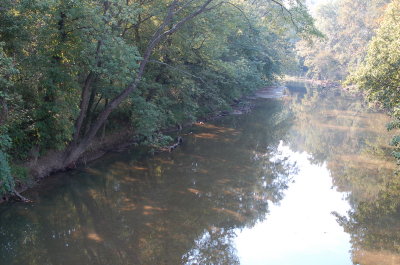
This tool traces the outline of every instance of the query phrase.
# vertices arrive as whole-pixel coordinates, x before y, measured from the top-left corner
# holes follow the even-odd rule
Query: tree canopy
[[[324,38],[314,38],[312,45],[306,41],[300,41],[297,45],[298,54],[303,58],[305,67],[307,68],[307,76],[317,79],[344,80],[349,73],[362,62],[365,56],[367,46],[380,24],[380,18],[384,11],[389,0],[335,0],[318,6],[315,15],[317,22],[317,27],[324,33]]]
[[[293,40],[318,33],[303,1],[260,0],[256,1],[179,0],[5,0],[0,2],[0,63],[1,143],[0,148],[1,184],[3,191],[13,191],[14,179],[20,184],[28,174],[40,177],[62,168],[72,167],[85,152],[115,132],[129,131],[130,138],[136,137],[152,142],[159,142],[166,138],[159,132],[164,128],[195,120],[218,110],[229,109],[232,102],[243,95],[272,82],[290,65],[294,65]],[[53,159],[47,169],[27,171],[47,156]]]
[[[302,59],[307,76],[316,79],[342,81],[347,86],[351,85],[363,92],[372,106],[382,108],[394,118],[386,127],[390,130],[400,128],[400,99],[399,95],[400,79],[400,2],[396,0],[373,0],[363,1],[337,0],[320,6],[316,13],[317,25],[325,35],[324,39],[317,38],[313,40],[313,45],[304,40],[297,42],[297,48],[298,54]],[[392,141],[393,146],[400,147],[400,136],[395,136]],[[400,160],[400,152],[396,151],[394,155]]]
[[[347,82],[355,84],[365,91],[370,102],[377,104],[382,108],[390,113],[394,120],[387,125],[389,130],[400,128],[400,99],[399,95],[400,81],[400,1],[396,0],[389,4],[376,35],[369,44],[366,57],[362,64],[348,78]],[[392,145],[400,147],[400,136],[395,136],[392,141]],[[394,152],[396,158],[400,159],[400,152]]]

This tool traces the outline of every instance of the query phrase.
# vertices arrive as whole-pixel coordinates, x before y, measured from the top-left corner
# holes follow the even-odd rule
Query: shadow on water
[[[329,240],[343,247],[338,255],[349,264],[349,249],[354,264],[400,264],[400,215],[400,179],[393,173],[396,168],[390,154],[392,150],[388,143],[391,135],[383,130],[388,118],[380,113],[366,110],[362,100],[337,89],[324,89],[303,84],[288,83],[284,99],[258,99],[254,110],[250,114],[237,115],[192,127],[184,136],[184,144],[171,153],[163,153],[155,156],[141,155],[137,150],[109,155],[81,170],[48,179],[40,187],[29,194],[35,204],[0,205],[0,264],[138,264],[142,265],[183,264],[240,264],[244,260],[239,248],[259,250],[261,263],[247,264],[271,264],[262,245],[256,246],[259,242],[268,243],[270,249],[279,244],[283,246],[283,257],[294,256],[291,265],[305,264],[311,265],[309,257],[300,258],[289,252],[289,247],[298,250],[305,246],[317,246]],[[336,218],[327,209],[335,208],[338,204],[346,204],[348,214],[336,213]],[[316,247],[309,252],[326,261],[325,249]],[[348,234],[339,235],[340,225]],[[317,264],[327,264],[322,260]]]
[[[269,204],[280,201],[295,166],[284,158],[271,162],[270,158],[277,154],[279,142],[287,134],[292,122],[292,114],[283,110],[281,101],[261,100],[251,114],[232,117],[194,127],[184,137],[185,143],[174,152],[160,154],[153,157],[135,157],[135,151],[110,155],[94,163],[82,171],[60,175],[45,182],[38,193],[32,191],[30,195],[36,202],[30,205],[17,204],[12,206],[2,205],[2,214],[0,218],[0,252],[2,264],[80,264],[235,264],[239,262],[232,240],[236,228],[251,227],[257,222],[265,219]]]

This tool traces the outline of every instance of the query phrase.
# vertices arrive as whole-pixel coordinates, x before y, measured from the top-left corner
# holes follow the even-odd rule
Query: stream
[[[35,265],[123,265],[205,264],[284,265],[391,265],[400,264],[400,181],[394,173],[397,165],[391,155],[392,147],[388,144],[393,135],[386,131],[387,115],[368,109],[359,97],[334,88],[325,88],[299,82],[292,82],[276,91],[258,92],[253,111],[239,115],[232,115],[193,126],[182,133],[184,143],[173,151],[151,155],[137,147],[122,153],[111,153],[81,169],[58,174],[47,179],[26,194],[34,203],[12,203],[0,205],[0,264]]]

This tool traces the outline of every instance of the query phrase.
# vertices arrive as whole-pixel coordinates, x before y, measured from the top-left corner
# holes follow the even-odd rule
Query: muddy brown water
[[[300,83],[288,83],[287,87],[263,91],[252,112],[241,115],[234,115],[190,128],[183,136],[185,142],[173,152],[150,156],[135,149],[122,153],[110,154],[80,170],[57,175],[46,180],[35,190],[26,195],[36,201],[31,204],[6,204],[0,206],[0,264],[42,265],[91,264],[107,265],[134,264],[152,265],[173,264],[276,264],[283,265],[400,264],[400,217],[400,182],[394,174],[395,164],[390,154],[393,150],[388,144],[391,136],[384,128],[389,119],[383,114],[367,110],[362,101],[339,90],[313,87]]]

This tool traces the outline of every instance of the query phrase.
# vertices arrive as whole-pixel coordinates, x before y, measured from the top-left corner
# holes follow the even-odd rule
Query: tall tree
[[[375,30],[379,25],[379,19],[382,15],[389,0],[338,0],[318,6],[316,14],[317,25],[325,35],[323,39],[314,39],[313,45],[306,41],[300,41],[297,48],[300,56],[304,57],[305,65],[308,69],[307,75],[312,78],[321,79],[344,80],[351,71],[361,63],[365,56],[368,43],[374,35]]]
[[[400,81],[400,25],[400,1],[394,0],[388,7],[380,27],[368,47],[368,53],[362,65],[348,78],[347,82],[356,84],[361,89],[365,91],[369,100],[373,103],[378,103],[384,109],[389,112],[394,119],[392,123],[388,124],[388,129],[396,129],[400,128],[400,99],[399,95]],[[400,135],[393,139],[392,144],[398,147],[400,146]],[[395,152],[396,159],[400,159],[400,152]]]
[[[52,161],[38,177],[73,165],[99,136],[128,125],[138,135],[156,140],[161,128],[194,119],[209,112],[228,107],[231,102],[244,94],[268,83],[281,73],[282,65],[288,65],[294,34],[304,35],[315,33],[312,19],[302,1],[291,1],[269,0],[228,2],[220,0],[81,0],[77,1],[67,0],[46,1],[28,0],[6,0],[1,2],[0,22],[0,42],[4,42],[4,58],[10,58],[15,69],[6,79],[13,83],[4,91],[7,95],[2,102],[9,109],[5,126],[12,141],[12,147],[7,151],[12,160],[22,163],[28,160],[35,162],[51,150],[55,150]],[[11,163],[11,171],[22,172],[15,163]]]

